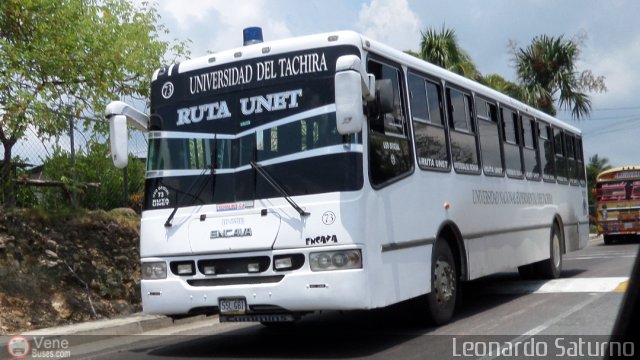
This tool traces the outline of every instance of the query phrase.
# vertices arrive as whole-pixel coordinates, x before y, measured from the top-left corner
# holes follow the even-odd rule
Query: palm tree
[[[523,87],[513,82],[509,81],[505,79],[501,76],[497,74],[493,73],[481,77],[478,81],[483,84],[502,93],[519,100],[525,102],[525,97]]]
[[[475,80],[480,78],[480,74],[470,56],[458,45],[456,35],[453,29],[447,28],[443,25],[442,29],[438,31],[433,28],[429,28],[425,31],[421,33],[422,40],[421,40],[419,56],[422,59],[461,75]]]
[[[593,156],[589,158],[589,162],[586,169],[587,174],[588,194],[589,206],[590,214],[595,217],[595,198],[593,194],[592,195],[592,190],[595,185],[597,175],[604,171],[611,169],[612,167],[609,163],[609,159],[605,157],[601,159],[598,154],[594,154]]]
[[[527,102],[547,113],[552,115],[556,115],[556,99],[562,109],[571,109],[572,115],[576,120],[588,116],[591,110],[591,101],[585,91],[593,91],[602,92],[606,91],[603,77],[594,77],[590,70],[578,72],[576,64],[580,51],[578,40],[569,40],[561,36],[556,38],[542,35],[534,38],[531,44],[525,48],[514,51],[516,72],[518,77],[524,88]]]
[[[594,184],[596,179],[597,175],[604,171],[611,169],[613,167],[609,163],[609,159],[605,157],[601,159],[598,154],[594,154],[593,156],[589,158],[589,162],[587,165],[587,180],[589,184]]]

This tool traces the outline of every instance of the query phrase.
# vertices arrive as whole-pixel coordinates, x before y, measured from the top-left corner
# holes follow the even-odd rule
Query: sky
[[[512,81],[516,80],[510,43],[524,48],[537,35],[561,36],[582,39],[578,70],[591,69],[596,76],[605,76],[607,93],[591,93],[592,111],[590,118],[578,121],[571,120],[570,112],[560,110],[557,117],[581,129],[583,133],[586,160],[596,154],[601,158],[607,158],[612,166],[640,165],[640,152],[637,147],[640,136],[640,48],[640,0],[446,0],[221,0],[158,0],[157,7],[161,16],[161,21],[170,31],[166,39],[190,40],[191,57],[242,46],[242,28],[253,26],[262,26],[265,41],[339,30],[354,30],[401,50],[418,50],[421,32],[430,27],[439,29],[443,26],[454,29],[460,46],[467,51],[482,74],[496,73]]]

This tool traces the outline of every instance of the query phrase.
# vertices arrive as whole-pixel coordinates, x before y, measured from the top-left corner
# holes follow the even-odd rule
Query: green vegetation
[[[567,39],[562,36],[556,38],[542,35],[534,38],[529,46],[516,50],[514,54],[517,74],[523,88],[527,102],[537,108],[551,115],[556,115],[556,101],[562,109],[570,109],[575,120],[590,116],[591,102],[585,91],[606,92],[604,77],[595,77],[590,70],[579,71],[576,64],[580,53],[579,40],[573,39]]]
[[[589,158],[589,162],[586,167],[588,190],[588,197],[590,216],[595,218],[595,197],[592,193],[592,189],[594,188],[596,180],[597,175],[604,171],[612,168],[609,162],[609,159],[605,157],[601,158],[596,154]]]
[[[70,153],[58,147],[54,148],[52,156],[44,161],[43,174],[45,178],[64,183],[64,187],[50,187],[46,188],[21,186],[18,191],[17,203],[18,207],[33,207],[43,209],[57,209],[62,204],[70,204],[71,191],[75,191],[78,206],[87,209],[111,209],[124,206],[130,206],[135,209],[138,204],[124,198],[124,174],[123,170],[115,168],[111,160],[107,144],[93,140],[88,143],[86,150],[76,153],[74,167],[70,158]],[[130,198],[142,195],[144,184],[144,163],[130,156],[129,164],[125,170],[128,176],[127,190]],[[75,171],[76,177],[75,184],[72,180]]]
[[[0,184],[3,190],[3,207],[10,208],[16,204],[16,190],[12,174],[12,147],[24,137],[30,127],[42,138],[56,136],[68,130],[70,122],[76,124],[81,123],[98,131],[105,131],[106,123],[99,120],[106,104],[111,100],[123,97],[148,99],[151,75],[167,54],[183,55],[188,53],[184,43],[170,43],[160,40],[160,34],[168,31],[158,23],[159,15],[154,7],[145,1],[137,6],[126,0],[3,0],[0,4],[0,114],[0,141],[4,149],[4,157],[0,171]]]

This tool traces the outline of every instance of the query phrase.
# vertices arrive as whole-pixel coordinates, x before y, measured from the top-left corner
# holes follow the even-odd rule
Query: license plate
[[[624,223],[624,229],[632,229],[634,227],[634,223]]]
[[[245,314],[247,306],[246,305],[246,298],[219,298],[219,310],[220,314]]]

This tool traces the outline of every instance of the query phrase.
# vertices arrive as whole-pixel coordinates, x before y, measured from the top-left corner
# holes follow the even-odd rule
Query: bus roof
[[[606,170],[597,175],[596,182],[617,181],[624,179],[640,179],[640,166],[628,166],[618,167]]]
[[[362,51],[369,51],[388,58],[410,68],[444,80],[449,83],[465,88],[487,98],[495,100],[504,105],[509,106],[523,113],[577,134],[581,134],[581,130],[504,94],[479,83],[379,42],[353,31],[337,31],[264,42],[226,50],[188,60],[165,67],[156,71],[153,76],[153,81],[157,78],[160,71],[167,71],[169,76],[243,60],[258,58],[264,56],[285,53],[303,49],[307,49],[337,45],[350,45],[358,47]]]
[[[230,49],[202,56],[171,65],[162,69],[157,70],[154,74],[153,81],[157,78],[159,71],[166,69],[171,76],[177,73],[183,73],[231,63],[243,60],[259,58],[268,55],[274,55],[292,52],[298,50],[309,49],[337,45],[352,45],[362,49],[362,40],[360,35],[351,31],[336,31],[338,32],[324,33],[263,42]]]

